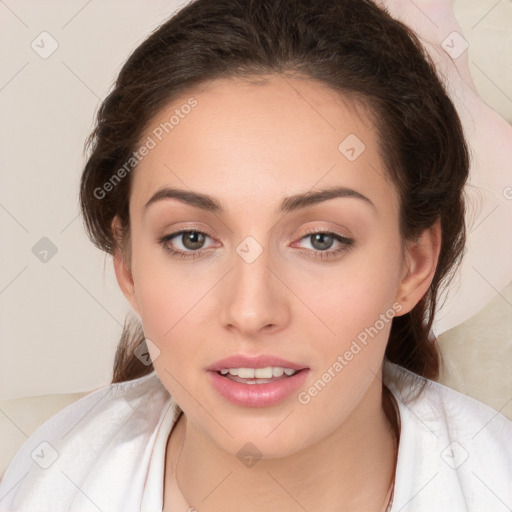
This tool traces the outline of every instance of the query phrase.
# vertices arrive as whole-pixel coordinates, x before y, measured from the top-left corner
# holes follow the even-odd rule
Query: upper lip
[[[212,371],[219,371],[228,368],[255,368],[276,367],[291,368],[289,369],[299,370],[307,368],[307,366],[292,362],[273,355],[265,354],[254,356],[246,356],[241,354],[237,354],[217,361],[208,367],[207,370]]]

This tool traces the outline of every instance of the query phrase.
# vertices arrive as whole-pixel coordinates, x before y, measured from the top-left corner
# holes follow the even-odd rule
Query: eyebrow
[[[337,198],[356,198],[361,200],[376,210],[374,203],[367,197],[360,193],[352,189],[346,187],[336,186],[294,195],[285,198],[278,209],[276,213],[288,213],[316,205],[325,201]],[[166,187],[157,191],[146,203],[143,208],[145,212],[150,205],[162,200],[169,199],[176,199],[186,204],[209,212],[221,214],[226,212],[220,202],[215,198],[211,196],[197,192],[180,189]]]

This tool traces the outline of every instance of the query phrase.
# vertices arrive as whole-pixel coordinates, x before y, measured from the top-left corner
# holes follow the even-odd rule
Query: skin
[[[396,463],[393,436],[382,406],[381,369],[391,321],[306,405],[299,403],[296,393],[273,407],[251,408],[231,404],[211,386],[205,367],[232,354],[273,354],[311,368],[302,390],[307,390],[351,345],[356,336],[398,302],[402,315],[411,310],[428,289],[438,260],[440,237],[439,222],[424,232],[419,241],[403,243],[399,231],[397,190],[388,178],[378,152],[377,133],[363,105],[350,104],[329,87],[314,80],[271,75],[266,82],[257,84],[242,79],[219,79],[197,88],[166,106],[149,124],[141,141],[193,95],[199,104],[142,160],[134,172],[130,202],[131,237],[129,250],[114,253],[114,266],[121,289],[141,319],[146,335],[161,351],[153,362],[157,375],[185,413],[170,435],[166,455],[166,483],[175,469],[178,483],[188,503],[201,512],[234,510],[255,511],[381,511]],[[349,187],[368,197],[375,206],[355,197],[337,198],[283,215],[275,212],[284,197],[334,185]],[[163,185],[214,195],[227,211],[222,214],[206,212],[171,198],[156,202],[144,212],[144,205]],[[194,259],[173,258],[156,240],[185,228],[206,231],[202,255]],[[329,231],[355,240],[351,248],[329,258],[315,258],[313,254],[342,246],[335,239],[327,249],[305,233],[308,228]],[[348,134],[355,134],[367,147],[355,161],[349,161],[337,148]],[[252,236],[264,250],[250,265],[235,250],[248,235]],[[249,441],[262,453],[262,458],[250,468],[241,463],[236,453]],[[180,234],[167,243],[177,250],[195,251]],[[164,510],[173,507],[166,498]]]

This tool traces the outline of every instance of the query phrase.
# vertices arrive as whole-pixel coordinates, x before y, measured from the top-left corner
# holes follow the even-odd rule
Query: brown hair
[[[400,230],[404,240],[416,238],[440,217],[442,232],[442,245],[436,271],[428,292],[408,314],[393,318],[386,354],[389,360],[421,376],[432,379],[438,378],[440,361],[437,343],[430,335],[440,289],[448,283],[462,256],[465,240],[463,187],[468,176],[469,156],[459,117],[435,71],[435,66],[412,31],[369,0],[206,0],[197,0],[188,4],[160,26],[134,51],[122,68],[112,90],[99,108],[95,128],[85,144],[91,150],[81,178],[80,201],[88,235],[96,246],[112,255],[129,240],[129,205],[131,174],[118,181],[107,194],[102,187],[131,158],[144,129],[158,111],[179,95],[202,83],[221,77],[256,77],[271,73],[295,74],[319,80],[346,97],[358,100],[369,107],[377,130],[382,158],[400,197]],[[140,322],[127,319],[115,357],[113,382],[131,380],[151,372],[154,368],[135,357],[134,349],[145,343]],[[111,220],[117,215],[121,221],[122,237],[117,239],[111,229]]]

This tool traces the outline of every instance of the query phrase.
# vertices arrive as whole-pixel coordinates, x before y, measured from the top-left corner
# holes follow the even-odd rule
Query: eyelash
[[[310,255],[313,251],[313,257],[319,259],[330,258],[349,250],[353,248],[354,240],[349,238],[344,237],[333,232],[327,231],[307,231],[304,235],[300,240],[301,240],[315,234],[324,234],[332,237],[337,241],[343,245],[337,249],[332,249],[324,251],[305,249],[300,250],[301,252]],[[173,257],[184,259],[192,258],[193,259],[201,257],[203,253],[207,251],[207,249],[196,251],[184,251],[172,249],[168,244],[169,241],[179,235],[186,233],[196,233],[201,234],[209,238],[211,238],[206,232],[195,229],[186,229],[184,230],[180,230],[168,235],[165,235],[158,239],[158,243]]]

